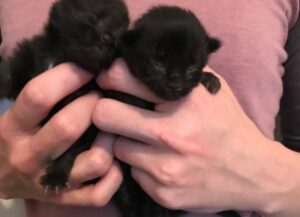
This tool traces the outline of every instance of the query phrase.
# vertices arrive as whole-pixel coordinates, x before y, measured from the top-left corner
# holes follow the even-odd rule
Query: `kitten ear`
[[[55,32],[55,28],[52,22],[50,20],[46,26],[45,25],[45,30],[46,34],[53,35]]]
[[[221,42],[217,39],[212,37],[208,37],[208,49],[209,53],[210,53],[214,52],[220,48],[221,44]]]
[[[121,38],[121,42],[122,46],[126,46],[126,47],[130,46],[134,46],[137,41],[142,37],[143,30],[141,29],[136,29],[132,30],[129,30],[123,34]]]
[[[58,2],[54,3],[49,13],[49,16],[48,23],[44,26],[46,34],[53,35],[57,32],[57,20],[59,20],[58,17],[59,17],[59,13]]]

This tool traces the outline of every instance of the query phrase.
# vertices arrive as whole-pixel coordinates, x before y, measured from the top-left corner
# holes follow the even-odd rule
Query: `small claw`
[[[71,186],[69,182],[68,182],[65,184],[68,189],[71,189]]]

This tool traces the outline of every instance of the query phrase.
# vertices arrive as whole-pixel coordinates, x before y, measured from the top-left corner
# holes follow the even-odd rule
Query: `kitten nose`
[[[173,75],[169,75],[168,78],[168,87],[175,90],[180,90],[182,87],[182,80],[180,75],[178,74],[171,74]]]
[[[169,88],[173,90],[177,90],[178,91],[182,89],[182,85],[181,82],[176,82],[172,81],[174,82],[169,82],[168,85]]]

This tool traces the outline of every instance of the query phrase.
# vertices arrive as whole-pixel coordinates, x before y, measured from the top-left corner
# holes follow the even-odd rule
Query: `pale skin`
[[[101,206],[106,205],[122,181],[122,176],[119,168],[116,162],[113,162],[112,153],[113,143],[115,136],[100,132],[91,149],[79,155],[71,172],[70,179],[70,189],[57,195],[55,192],[48,192],[39,185],[39,180],[48,163],[53,159],[60,155],[70,147],[88,127],[91,123],[91,116],[98,99],[100,97],[98,93],[91,93],[76,100],[68,105],[54,116],[46,125],[42,126],[39,124],[46,116],[52,107],[60,100],[86,83],[91,79],[91,75],[85,72],[71,64],[63,64],[46,72],[29,82],[23,90],[12,107],[0,117],[0,181],[0,198],[18,198],[33,199],[45,202],[50,202],[62,205]],[[77,188],[78,184],[91,179],[95,178],[105,176],[97,184],[81,188]]]
[[[144,110],[109,99],[99,99],[93,117],[94,123],[102,130],[120,135],[115,141],[114,152],[117,158],[131,165],[133,177],[152,198],[164,206],[173,209],[181,209],[194,212],[206,212],[211,213],[231,209],[243,211],[254,210],[267,216],[291,217],[300,215],[300,210],[298,203],[300,197],[299,154],[288,150],[279,143],[265,137],[245,114],[228,85],[220,76],[222,87],[218,94],[214,95],[209,94],[201,84],[189,96],[174,102],[166,102],[157,98],[144,86],[135,80],[128,72],[123,62],[119,60],[110,71],[101,75],[98,80],[100,86],[129,93],[156,103],[155,111]],[[204,70],[213,72],[209,67]]]
[[[201,84],[187,98],[174,102],[165,102],[157,98],[144,86],[135,80],[128,72],[123,62],[118,60],[109,71],[98,78],[98,83],[105,88],[119,90],[138,96],[156,103],[156,111],[147,111],[109,99],[104,99],[95,93],[79,98],[54,116],[44,127],[38,125],[56,102],[89,81],[91,76],[71,64],[60,65],[37,77],[25,87],[15,104],[0,119],[1,162],[0,171],[1,182],[0,188],[1,198],[13,198],[18,197],[65,205],[75,205],[101,207],[105,207],[123,180],[118,164],[113,161],[113,156],[132,165],[132,175],[148,194],[163,206],[195,212],[205,212],[210,213],[230,209],[246,211],[255,210],[268,216],[288,217],[299,216],[300,211],[298,204],[300,196],[299,155],[286,149],[281,144],[265,138],[244,113],[226,82],[221,78],[222,88],[217,95],[211,96]],[[52,193],[46,195],[38,183],[47,163],[65,151],[93,121],[100,129],[113,134],[100,133],[91,150],[81,154],[76,161],[70,177],[71,189],[58,195]],[[96,185],[80,188],[75,187],[80,183],[95,177],[103,177]],[[116,139],[112,134],[122,135]]]

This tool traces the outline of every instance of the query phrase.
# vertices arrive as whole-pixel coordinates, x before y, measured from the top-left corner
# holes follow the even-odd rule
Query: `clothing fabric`
[[[285,64],[285,68],[287,72],[283,77],[283,94],[281,102],[280,117],[281,123],[282,141],[284,145],[291,149],[295,151],[300,152],[300,92],[300,18],[290,32],[288,40],[286,45],[286,49],[289,55],[287,62]]]
[[[0,100],[0,114],[6,111],[10,106],[12,102],[8,100],[4,99],[6,100]]]
[[[209,65],[227,81],[246,113],[267,138],[274,138],[275,118],[279,110],[280,100],[283,93],[282,77],[284,73],[283,63],[287,60],[287,54],[284,48],[289,30],[295,23],[299,13],[299,0],[221,0],[217,1],[205,0],[125,0],[128,6],[131,19],[135,20],[149,8],[158,5],[177,5],[192,10],[201,21],[211,36],[219,38],[222,42],[222,48],[211,57]],[[55,0],[32,0],[28,1],[18,0],[0,0],[0,24],[3,40],[0,50],[1,55],[7,57],[11,55],[18,42],[37,34],[41,32],[44,24],[47,20],[49,8]],[[30,207],[32,217],[40,210],[44,217],[47,212],[47,208],[31,203]],[[206,216],[200,214],[189,214],[188,217],[195,217]],[[120,214],[105,215],[115,217]],[[95,216],[99,216],[99,212],[95,211]],[[93,216],[92,212],[89,216]]]

